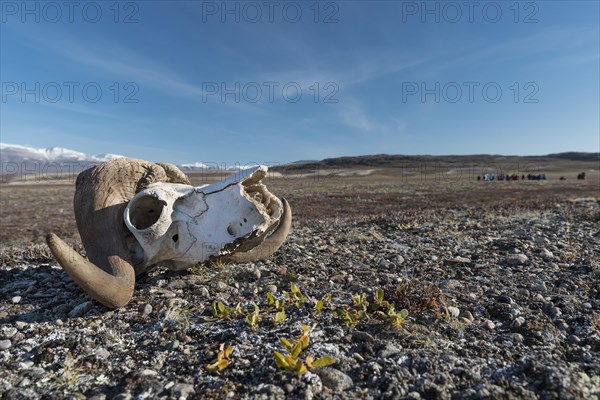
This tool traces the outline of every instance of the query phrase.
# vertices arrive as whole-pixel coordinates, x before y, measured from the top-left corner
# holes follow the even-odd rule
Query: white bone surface
[[[124,213],[124,222],[135,237],[143,250],[143,265],[148,266],[160,263],[174,269],[183,269],[208,260],[212,256],[227,254],[229,250],[225,246],[261,235],[280,218],[281,212],[275,213],[271,217],[263,204],[252,198],[245,192],[243,183],[266,190],[259,180],[266,176],[267,166],[257,166],[237,173],[217,183],[196,187],[181,184],[165,183],[154,184],[136,194],[129,202]],[[268,192],[271,201],[277,201],[279,212],[282,208],[280,200]]]

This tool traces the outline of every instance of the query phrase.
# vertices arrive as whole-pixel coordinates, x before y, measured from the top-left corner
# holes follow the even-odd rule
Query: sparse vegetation
[[[413,278],[408,278],[398,285],[394,287],[388,287],[387,289],[390,293],[390,302],[397,307],[405,308],[412,314],[421,313],[427,311],[433,312],[436,316],[440,316],[444,305],[444,297],[440,289],[432,283]]]
[[[492,185],[401,177],[388,171],[375,171],[367,177],[331,177],[306,181],[286,178],[270,179],[269,189],[288,198],[294,210],[294,229],[289,239],[274,256],[253,265],[205,265],[180,273],[159,268],[138,282],[133,302],[123,309],[108,311],[85,295],[56,264],[45,245],[41,244],[44,232],[56,224],[58,233],[83,254],[71,217],[63,217],[46,207],[72,208],[67,186],[48,191],[52,205],[43,205],[46,186],[6,185],[0,187],[0,214],[2,218],[0,267],[3,295],[0,301],[0,359],[0,398],[67,398],[92,397],[102,392],[108,397],[229,398],[329,398],[341,393],[349,398],[403,398],[418,392],[422,398],[457,397],[593,398],[598,391],[598,339],[600,332],[597,279],[597,201],[597,174],[591,173],[585,182],[549,180],[544,185],[496,182]],[[527,265],[508,265],[507,255],[522,253],[530,259]],[[445,262],[460,256],[472,261],[454,266]],[[551,259],[543,259],[542,247],[552,252]],[[580,200],[559,201],[572,195]]]
[[[304,374],[308,370],[313,371],[317,368],[335,364],[335,358],[328,356],[321,357],[315,360],[312,356],[306,356],[304,363],[299,355],[308,347],[310,340],[310,333],[316,326],[316,324],[311,327],[303,324],[301,327],[302,334],[291,341],[284,338],[280,338],[280,343],[284,346],[285,350],[283,354],[275,350],[274,355],[275,362],[278,368],[285,370],[294,372],[299,375]]]
[[[74,384],[79,374],[80,369],[81,368],[75,365],[75,361],[70,351],[66,353],[65,359],[61,366],[60,372],[52,376],[52,379],[58,383],[59,385],[68,387]]]
[[[230,347],[225,347],[225,343],[222,343],[219,348],[219,350],[217,354],[217,358],[211,363],[207,364],[205,367],[208,372],[212,373],[223,370],[229,366],[231,362],[230,356],[234,349],[231,345]]]

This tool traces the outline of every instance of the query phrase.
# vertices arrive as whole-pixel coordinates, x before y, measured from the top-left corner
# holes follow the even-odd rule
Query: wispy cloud
[[[343,102],[338,112],[337,116],[339,123],[354,129],[358,132],[383,136],[387,136],[401,134],[405,131],[408,125],[406,121],[397,117],[382,118],[381,115],[376,116],[369,112],[359,101],[354,99]]]

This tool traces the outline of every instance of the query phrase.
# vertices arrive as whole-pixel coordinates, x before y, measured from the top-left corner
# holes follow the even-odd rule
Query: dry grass
[[[389,168],[378,170],[370,176],[339,176],[323,171],[300,178],[294,176],[268,177],[265,182],[272,192],[287,198],[292,206],[296,222],[318,219],[354,219],[364,217],[399,215],[409,220],[416,210],[427,209],[434,213],[446,213],[456,209],[468,208],[482,216],[488,215],[499,216],[515,210],[525,211],[549,209],[558,201],[580,198],[599,198],[600,176],[597,171],[589,173],[585,181],[572,180],[559,181],[557,177],[560,173],[549,174],[549,181],[503,182],[479,182],[467,176],[455,180],[435,173],[409,176],[399,169]],[[26,243],[42,243],[47,232],[51,231],[72,242],[79,240],[75,223],[72,204],[74,185],[29,183],[0,185],[0,246],[19,245]],[[203,184],[218,180],[224,176],[206,176],[191,175],[192,184]],[[572,175],[575,171],[565,171],[562,175]]]

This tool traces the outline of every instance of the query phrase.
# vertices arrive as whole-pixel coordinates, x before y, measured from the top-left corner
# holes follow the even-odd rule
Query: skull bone
[[[135,264],[143,269],[158,263],[172,269],[184,269],[215,257],[229,254],[256,246],[276,227],[281,216],[283,208],[281,200],[266,190],[260,180],[266,176],[267,166],[257,166],[237,173],[217,183],[196,187],[189,185],[169,183],[156,183],[137,193],[129,202],[124,212],[124,223],[137,240],[135,244],[134,259]]]

